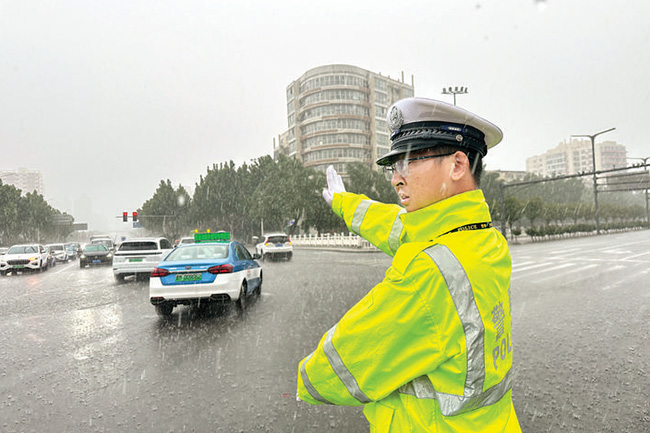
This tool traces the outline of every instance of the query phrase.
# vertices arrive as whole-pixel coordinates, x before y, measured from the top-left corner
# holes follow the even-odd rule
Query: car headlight
[[[38,257],[31,257],[29,260],[30,262],[37,261],[38,259]]]

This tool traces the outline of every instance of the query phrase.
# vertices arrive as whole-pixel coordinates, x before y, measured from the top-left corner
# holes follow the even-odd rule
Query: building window
[[[369,140],[368,136],[360,134],[354,134],[340,133],[338,134],[326,134],[312,137],[303,141],[303,147],[306,149],[317,146],[336,144],[350,144],[367,145],[369,144]]]
[[[341,119],[328,119],[310,123],[301,127],[301,131],[303,135],[306,135],[320,131],[327,130],[350,129],[364,131],[370,131],[370,126],[369,122],[356,119],[348,119],[345,118]]]
[[[301,120],[303,121],[310,118],[314,118],[329,115],[335,115],[344,114],[361,116],[366,117],[370,116],[368,108],[351,104],[330,104],[324,106],[316,107],[306,110],[301,113]]]
[[[368,98],[367,94],[363,92],[355,90],[335,89],[325,90],[308,96],[300,100],[300,106],[310,105],[322,101],[330,101],[337,100],[354,101],[367,102]]]
[[[344,158],[361,161],[368,161],[371,157],[370,150],[358,148],[336,148],[334,149],[326,149],[309,152],[304,154],[303,159],[304,162],[313,162],[338,158]]]

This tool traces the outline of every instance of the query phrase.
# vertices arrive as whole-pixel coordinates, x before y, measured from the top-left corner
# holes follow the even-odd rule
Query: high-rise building
[[[526,163],[526,171],[542,176],[557,176],[593,172],[592,149],[590,139],[573,139],[561,143],[553,149],[543,154],[527,158]],[[627,163],[626,155],[627,151],[624,145],[611,141],[595,142],[596,170],[603,170],[626,167]]]
[[[403,74],[400,81],[350,65],[327,65],[310,69],[286,88],[288,129],[274,141],[274,155],[283,154],[296,157],[306,166],[322,171],[332,164],[340,174],[346,175],[345,163],[362,162],[373,168],[376,159],[389,151],[390,146],[389,133],[386,123],[387,110],[397,100],[414,96],[413,76],[410,85],[405,83]]]
[[[20,168],[16,170],[0,170],[0,178],[4,184],[10,184],[23,191],[22,194],[30,193],[36,191],[38,194],[43,195],[44,191],[43,179],[40,171],[36,170],[31,170],[24,168]]]

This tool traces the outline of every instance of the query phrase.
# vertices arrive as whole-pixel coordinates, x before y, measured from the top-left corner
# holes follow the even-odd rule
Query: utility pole
[[[595,137],[608,132],[612,131],[616,129],[615,127],[602,131],[592,135],[571,135],[571,137],[585,137],[590,138],[591,142],[592,152],[593,180],[594,197],[595,209],[596,233],[600,235],[599,214],[598,201],[597,178],[595,156]]]
[[[650,223],[650,214],[649,197],[648,192],[649,194],[649,190],[647,187],[644,191],[645,194],[644,199],[645,197],[646,211],[646,221],[649,225]],[[643,161],[643,166],[646,166],[646,172],[648,171],[647,168],[647,162],[650,158],[650,157],[641,158],[631,157],[626,158],[629,159],[639,160]]]

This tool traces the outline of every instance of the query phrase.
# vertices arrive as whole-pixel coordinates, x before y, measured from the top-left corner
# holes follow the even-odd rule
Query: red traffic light
[[[137,212],[133,212],[132,214],[132,218],[134,222],[138,220],[138,216]]]
[[[128,220],[128,212],[123,212],[123,222],[127,222]]]

